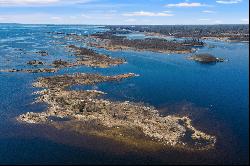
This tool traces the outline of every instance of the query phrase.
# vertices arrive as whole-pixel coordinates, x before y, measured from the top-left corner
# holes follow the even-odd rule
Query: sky
[[[134,25],[141,24],[151,25],[158,24],[156,25],[197,24],[248,24],[249,20],[249,0],[0,0],[0,23],[14,23],[37,24],[84,24],[113,25],[113,24],[120,25],[126,24],[127,25]]]

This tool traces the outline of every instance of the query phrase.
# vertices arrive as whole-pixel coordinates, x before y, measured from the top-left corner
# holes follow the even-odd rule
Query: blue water
[[[249,117],[248,89],[249,77],[249,54],[248,43],[231,43],[215,41],[206,41],[207,46],[197,49],[198,53],[209,53],[222,58],[228,59],[229,61],[212,65],[201,64],[185,59],[191,54],[166,54],[147,52],[125,51],[109,51],[102,49],[94,49],[99,52],[113,56],[125,58],[128,63],[118,66],[104,69],[84,67],[77,67],[61,70],[57,73],[0,73],[0,164],[47,163],[72,163],[76,164],[103,163],[137,163],[141,164],[170,163],[246,164],[250,161],[248,157],[249,151],[248,147],[249,135],[248,129]],[[119,153],[124,147],[117,147],[117,151],[104,152],[111,148],[105,146],[96,148],[97,144],[95,141],[85,145],[74,145],[63,139],[65,132],[60,132],[56,135],[43,127],[21,125],[15,122],[14,117],[18,115],[29,111],[38,112],[47,108],[45,104],[31,104],[37,95],[31,94],[38,89],[32,87],[32,82],[39,77],[68,73],[83,72],[100,73],[106,75],[113,75],[123,73],[133,72],[141,76],[119,82],[103,83],[92,86],[74,86],[73,89],[98,89],[108,93],[103,97],[113,100],[141,102],[154,106],[164,114],[176,113],[181,114],[188,114],[194,119],[194,126],[217,136],[218,140],[216,147],[212,152],[188,154],[174,150],[166,150],[166,152],[153,153],[145,152],[132,152],[124,154]],[[105,30],[105,28],[96,26],[26,25],[0,24],[0,69],[19,68],[35,68],[26,65],[27,61],[35,59],[40,60],[49,64],[54,60],[58,59],[75,60],[66,50],[64,46],[72,43],[84,46],[84,43],[64,40],[62,35],[50,34],[46,32],[59,32],[83,34],[89,34]],[[50,55],[45,57],[32,53],[39,50],[47,50]],[[83,140],[87,137],[72,136],[72,140],[79,137]],[[141,34],[132,36],[142,38]]]

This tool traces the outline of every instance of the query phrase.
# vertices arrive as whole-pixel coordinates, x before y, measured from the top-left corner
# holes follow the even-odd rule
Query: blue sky
[[[40,23],[44,24],[48,23],[61,24],[164,24],[162,25],[176,24],[244,24],[249,22],[249,0],[0,0],[0,23],[8,22],[11,23]]]

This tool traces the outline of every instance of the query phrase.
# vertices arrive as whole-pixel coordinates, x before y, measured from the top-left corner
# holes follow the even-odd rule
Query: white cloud
[[[205,10],[201,12],[205,13],[217,13],[215,11],[207,10]]]
[[[0,0],[0,4],[3,5],[23,5],[32,4],[30,5],[37,4],[49,4],[58,2],[60,0]]]
[[[160,12],[156,13],[152,12],[138,11],[140,12],[134,12],[121,14],[124,16],[151,16],[149,17],[158,16],[162,17],[165,16],[173,16],[173,14],[171,14],[164,12]]]
[[[196,3],[197,2],[192,3],[184,2],[183,3],[171,4],[164,5],[167,7],[195,7],[208,6],[206,4]]]
[[[165,13],[172,13],[172,11],[166,10],[167,11],[162,11]]]
[[[93,0],[69,0],[71,1],[63,0],[0,0],[0,6],[39,6],[43,5],[60,4],[69,4],[82,3],[86,3],[91,1]]]
[[[96,18],[86,19],[82,17],[80,16],[82,15],[63,15],[57,16],[59,15],[54,15],[47,13],[35,13],[31,14],[4,14],[0,16],[0,23],[15,23],[34,24],[87,24],[91,22],[92,24],[103,21],[102,24],[104,21],[104,19],[96,16]]]
[[[236,4],[241,2],[243,0],[218,0],[215,2],[222,4]]]

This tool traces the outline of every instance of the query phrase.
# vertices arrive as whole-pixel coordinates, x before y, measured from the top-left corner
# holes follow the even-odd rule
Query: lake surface
[[[198,53],[209,53],[229,61],[211,65],[201,64],[185,59],[191,54],[167,54],[148,52],[124,51],[111,51],[93,48],[98,52],[107,54],[113,57],[123,57],[129,63],[104,69],[87,67],[78,67],[62,69],[55,73],[6,73],[0,72],[0,164],[51,164],[55,163],[66,164],[106,164],[110,163],[127,164],[135,163],[140,164],[179,164],[183,163],[200,164],[247,164],[249,160],[249,130],[249,105],[248,101],[249,97],[248,89],[249,77],[249,54],[248,43],[224,42],[208,40],[206,46],[197,50]],[[32,93],[38,89],[32,87],[32,82],[39,77],[77,72],[100,73],[106,75],[111,75],[132,72],[141,76],[113,83],[103,83],[92,86],[74,86],[73,89],[96,89],[108,93],[105,97],[111,100],[141,102],[156,107],[162,115],[172,114],[189,115],[193,121],[195,127],[217,137],[216,149],[205,152],[184,152],[173,149],[159,152],[145,152],[129,149],[124,145],[108,140],[79,135],[38,125],[22,125],[15,121],[15,117],[23,113],[44,111],[46,104],[32,104],[36,96]],[[66,50],[64,46],[72,43],[84,47],[84,43],[64,40],[61,35],[54,35],[46,32],[59,32],[83,34],[89,34],[101,31],[105,31],[105,27],[94,26],[38,25],[0,24],[0,69],[25,68],[35,68],[26,65],[29,60],[40,60],[48,64],[57,59],[75,60]],[[47,49],[49,56],[44,57],[31,52]],[[133,34],[130,38],[144,38],[141,34]]]

